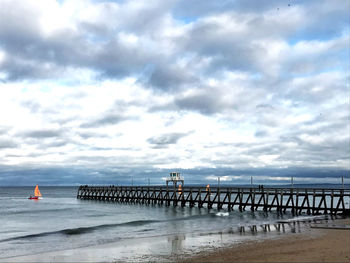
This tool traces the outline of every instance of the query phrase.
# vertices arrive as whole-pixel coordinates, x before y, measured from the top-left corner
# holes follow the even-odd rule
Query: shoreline
[[[275,230],[264,232],[259,227],[259,232],[255,234],[247,229],[246,233],[239,234],[221,233],[194,234],[182,234],[131,239],[127,239],[115,242],[93,246],[40,253],[32,255],[20,256],[0,259],[0,262],[123,262],[176,262],[180,263],[205,262],[328,262],[350,262],[350,230],[310,228],[310,224],[302,224],[303,221],[296,221],[293,228],[293,223],[288,225],[279,232]],[[325,221],[331,225],[350,226],[350,218]]]
[[[315,228],[308,227],[307,232],[299,233],[293,235],[287,234],[274,239],[270,239],[253,241],[248,241],[241,244],[229,246],[230,247],[216,249],[212,251],[200,252],[190,257],[179,259],[175,262],[182,263],[209,262],[298,262],[350,262],[350,229],[345,227],[350,227],[350,218],[344,219],[337,219],[332,222],[332,225],[340,225],[344,228],[335,228],[331,229]]]

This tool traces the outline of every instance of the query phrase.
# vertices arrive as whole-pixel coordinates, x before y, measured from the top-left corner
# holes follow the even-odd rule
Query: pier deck
[[[321,189],[299,188],[246,188],[232,187],[224,188],[212,187],[208,189],[205,187],[184,187],[181,189],[157,186],[93,186],[83,185],[78,188],[77,198],[81,199],[107,201],[124,203],[155,204],[170,206],[206,207],[207,208],[225,209],[229,211],[236,209],[240,211],[248,209],[252,211],[259,210],[268,211],[275,210],[282,213],[288,211],[294,214],[300,214],[304,213],[309,214],[350,214],[350,189]]]

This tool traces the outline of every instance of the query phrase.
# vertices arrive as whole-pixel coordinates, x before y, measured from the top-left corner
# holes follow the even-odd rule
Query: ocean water
[[[234,233],[241,226],[247,226],[267,224],[273,224],[281,220],[289,220],[293,218],[292,214],[287,213],[282,216],[274,212],[267,213],[260,211],[252,212],[248,211],[240,212],[236,211],[228,212],[224,210],[218,211],[214,209],[209,210],[205,208],[171,207],[152,205],[125,204],[87,200],[80,200],[76,199],[77,187],[39,187],[43,195],[43,200],[27,200],[28,196],[33,193],[34,187],[10,187],[4,188],[0,187],[0,261],[18,256],[30,255],[55,251],[60,251],[85,248],[125,241],[135,244],[141,240],[164,237],[165,240],[169,240],[169,246],[174,246],[174,237],[177,243],[179,237],[194,236],[199,237],[219,233]]]

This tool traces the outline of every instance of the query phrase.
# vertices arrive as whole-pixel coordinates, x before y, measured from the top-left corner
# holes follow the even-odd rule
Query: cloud
[[[254,135],[256,137],[264,137],[268,135],[268,132],[264,130],[257,130]]]
[[[0,149],[12,148],[16,148],[18,145],[13,141],[9,139],[4,139],[0,138]]]
[[[1,185],[13,185],[13,180],[16,180],[18,186],[29,185],[33,185],[39,182],[42,185],[78,185],[82,184],[123,185],[131,185],[132,180],[139,185],[147,185],[149,178],[151,185],[164,185],[163,177],[167,176],[172,170],[165,169],[149,171],[143,167],[131,170],[116,166],[112,169],[101,169],[97,170],[93,168],[86,169],[69,166],[64,168],[60,167],[25,167],[5,166],[1,165],[0,169],[4,175],[0,180]],[[317,180],[340,185],[342,176],[345,178],[345,183],[349,183],[350,177],[348,170],[335,169],[325,169],[311,168],[302,167],[304,168],[292,169],[246,169],[242,170],[236,169],[193,169],[189,170],[183,169],[178,170],[185,179],[185,184],[190,185],[205,185],[209,183],[212,185],[217,184],[217,180],[218,176],[222,177],[221,186],[230,185],[250,185],[250,179],[252,175],[255,184],[266,184],[289,185],[292,176],[295,184],[313,183]]]
[[[59,167],[68,166],[75,172],[64,171],[74,184],[74,177],[84,182],[80,168],[90,169],[102,182],[112,181],[115,173],[123,183],[122,176],[159,175],[177,168],[188,174],[189,178],[221,175],[233,180],[233,175],[244,180],[252,174],[267,179],[310,171],[308,178],[326,168],[328,178],[349,170],[349,60],[348,2],[339,0],[331,2],[314,0],[285,2],[270,0],[225,1],[221,2],[192,0],[186,1],[108,1],[3,0],[0,9],[0,89],[0,162],[11,167],[11,176],[17,177],[14,167],[29,169],[28,177],[35,176],[31,169],[40,170],[42,181],[58,183]],[[40,163],[49,168],[45,172],[36,168]],[[92,173],[85,182],[94,182]]]
[[[10,129],[9,127],[0,126],[0,136],[3,135],[7,134]]]
[[[81,138],[86,139],[92,138],[105,137],[109,137],[105,134],[101,134],[93,132],[79,132],[78,134]]]
[[[85,128],[94,128],[109,125],[114,125],[119,123],[128,119],[120,114],[116,113],[109,113],[105,115],[97,118],[91,121],[86,122],[81,124],[80,127]]]
[[[43,130],[34,130],[23,133],[24,136],[36,139],[40,139],[51,138],[60,137],[63,133],[63,131],[57,130],[45,129],[41,129]]]
[[[152,87],[158,88],[162,90],[177,90],[184,85],[189,85],[195,82],[195,77],[190,75],[187,69],[182,69],[175,66],[171,67],[163,65],[160,65],[154,69],[150,75],[149,79],[147,83],[149,85]]]
[[[172,144],[176,144],[180,139],[189,135],[189,133],[170,133],[166,134],[163,134],[158,136],[152,137],[147,140],[149,143],[154,145],[154,147],[159,148],[167,147],[168,146]]]
[[[220,111],[225,108],[225,104],[220,102],[220,96],[215,96],[218,94],[208,93],[210,92],[203,93],[205,92],[200,92],[196,94],[191,94],[191,95],[180,98],[175,99],[175,103],[180,109],[191,110],[197,110],[202,113],[205,114],[212,114]]]

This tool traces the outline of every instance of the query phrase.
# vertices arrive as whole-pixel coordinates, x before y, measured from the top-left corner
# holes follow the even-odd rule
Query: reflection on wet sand
[[[246,226],[242,225],[237,227],[237,232],[242,235],[244,235],[248,233],[255,235],[261,232],[267,233],[272,231],[284,233],[300,233],[302,232],[302,228],[306,226],[311,226],[312,223],[328,222],[328,218],[326,217],[327,218],[317,219],[317,218],[305,220],[282,221],[277,222],[272,224],[268,224],[252,225]],[[227,233],[233,234],[236,232],[232,229]],[[332,220],[335,218],[331,217],[330,219]]]
[[[168,241],[169,245],[171,242],[171,252],[172,254],[176,254],[183,250],[183,242],[186,238],[185,234],[176,234],[176,235],[168,237]]]

